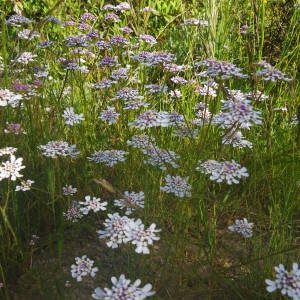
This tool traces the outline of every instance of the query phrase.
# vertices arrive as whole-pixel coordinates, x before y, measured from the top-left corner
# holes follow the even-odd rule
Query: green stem
[[[7,87],[8,87],[8,76],[7,59],[7,50],[6,46],[7,42],[6,35],[5,16],[6,15],[2,14],[1,27],[2,35],[1,33],[2,49],[2,53],[4,68],[4,86]]]
[[[261,15],[260,33],[260,40],[259,53],[258,60],[260,61],[262,59],[263,53],[264,38],[265,22],[265,2],[266,1],[262,0]]]

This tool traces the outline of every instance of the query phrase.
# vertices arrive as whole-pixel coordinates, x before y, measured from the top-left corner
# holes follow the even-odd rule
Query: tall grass
[[[142,278],[142,282],[151,282],[156,293],[153,299],[276,299],[279,294],[266,292],[265,278],[273,278],[273,267],[281,263],[290,269],[292,262],[299,261],[299,230],[297,226],[300,214],[299,193],[299,125],[291,123],[299,108],[299,87],[297,66],[299,59],[299,7],[286,3],[292,11],[283,42],[279,42],[280,55],[275,66],[292,78],[291,82],[268,82],[254,75],[259,60],[274,61],[273,53],[266,51],[274,5],[280,5],[269,1],[176,1],[130,1],[131,11],[123,15],[119,24],[109,24],[104,21],[103,1],[46,1],[40,6],[36,1],[23,1],[23,15],[36,18],[37,22],[28,26],[32,32],[37,29],[41,36],[40,40],[21,40],[17,35],[21,28],[7,26],[5,21],[13,10],[13,3],[0,4],[1,16],[1,54],[4,66],[0,74],[0,89],[13,90],[14,83],[33,84],[34,67],[49,68],[49,74],[36,89],[37,93],[17,107],[0,106],[0,149],[9,146],[18,148],[16,156],[24,159],[24,178],[35,180],[31,190],[24,192],[15,192],[16,182],[6,179],[0,180],[0,267],[1,297],[8,299],[82,299],[90,297],[95,286],[108,286],[111,276],[118,276],[123,273],[130,279]],[[87,10],[98,18],[92,26],[106,40],[120,33],[119,27],[129,25],[137,36],[147,33],[157,37],[158,43],[154,48],[144,44],[139,50],[154,50],[169,51],[176,55],[176,64],[193,66],[195,62],[210,58],[232,62],[248,74],[249,78],[223,80],[219,78],[216,98],[195,93],[194,83],[178,86],[170,80],[173,75],[157,67],[145,67],[131,58],[132,54],[119,46],[109,50],[89,49],[95,52],[95,58],[83,57],[91,71],[87,74],[70,70],[63,70],[58,62],[59,58],[74,59],[80,66],[84,63],[79,55],[72,55],[62,38],[81,33],[74,27],[63,27],[45,20],[44,16],[56,16],[63,21],[70,19],[76,21]],[[134,218],[141,218],[145,225],[155,223],[161,229],[159,242],[155,242],[149,255],[136,254],[130,245],[123,245],[116,249],[107,248],[104,242],[97,239],[96,230],[102,227],[107,213],[89,214],[76,223],[68,222],[63,215],[74,200],[83,201],[86,195],[94,195],[108,202],[108,213],[116,212],[113,200],[118,198],[126,191],[143,191],[145,195],[145,209],[136,211]],[[253,144],[253,149],[242,149],[222,144],[221,137],[227,133],[211,121],[217,115],[227,94],[226,87],[247,93],[260,91],[269,96],[267,101],[253,101],[255,109],[262,112],[264,124],[242,132]],[[138,115],[148,109],[177,112],[184,115],[184,121],[190,131],[198,129],[196,139],[175,137],[173,128],[150,128],[143,131],[128,126]],[[168,165],[166,170],[144,164],[146,157],[140,150],[130,147],[126,142],[139,133],[145,133],[154,138],[159,147],[180,155],[179,168],[175,169]],[[215,182],[196,170],[199,161],[211,160],[233,160],[248,168],[250,176],[236,185]],[[119,81],[109,89],[95,90],[89,85],[110,77],[111,69],[97,67],[98,62],[105,56],[117,56],[121,65],[130,64],[128,79]],[[94,279],[78,283],[70,277],[70,266],[76,257],[85,254],[94,259],[99,271]],[[182,199],[160,191],[166,174],[188,176],[193,195]],[[39,146],[55,140],[63,140],[76,145],[81,152],[78,158],[60,157],[54,159],[43,156]],[[124,111],[122,101],[111,101],[122,87],[136,88],[149,104],[149,108],[138,111]],[[129,152],[125,161],[111,168],[102,164],[96,164],[85,159],[96,150],[121,149]],[[254,223],[253,238],[247,239],[228,231],[228,227],[243,217]],[[208,105],[212,115],[205,126],[195,127],[189,121],[195,118],[195,105],[200,101]],[[179,88],[183,97],[172,99],[167,92],[156,95],[147,94],[145,86],[151,83],[166,84],[171,89]],[[66,107],[74,107],[75,112],[84,114],[85,121],[72,127],[66,124],[62,116]],[[109,105],[113,105],[121,115],[116,124],[110,125],[97,117]],[[34,62],[20,67],[15,61],[25,50],[39,55]],[[196,76],[192,67],[177,73],[189,80],[195,79],[198,86],[204,80]],[[26,134],[4,133],[9,123],[20,123]],[[208,21],[208,26],[182,26],[191,17]],[[75,196],[64,196],[62,189],[67,184],[79,189]],[[42,39],[56,42],[50,48],[38,49],[37,45]],[[155,14],[139,12],[147,4],[157,10]],[[244,35],[239,29],[245,24],[249,27]],[[65,288],[65,280],[71,281],[72,288]],[[32,234],[40,237],[31,245]],[[132,53],[139,51],[132,47]]]

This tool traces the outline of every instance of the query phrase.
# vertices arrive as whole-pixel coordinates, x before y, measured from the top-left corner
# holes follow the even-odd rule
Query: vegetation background
[[[116,125],[112,127],[95,122],[94,101],[98,96],[85,85],[87,79],[80,74],[67,77],[57,66],[57,60],[65,49],[60,45],[46,52],[38,59],[49,65],[53,80],[44,86],[42,97],[31,100],[34,106],[26,105],[25,110],[0,108],[0,147],[15,146],[27,165],[24,174],[35,181],[34,188],[26,193],[15,193],[7,183],[1,181],[0,197],[1,207],[8,201],[8,208],[0,221],[0,280],[3,284],[0,295],[4,299],[87,299],[96,286],[109,286],[109,278],[123,273],[131,279],[140,278],[143,283],[151,282],[156,293],[154,299],[280,299],[279,293],[268,294],[264,279],[274,277],[274,267],[283,262],[290,269],[292,262],[299,261],[300,237],[300,125],[291,121],[300,114],[299,87],[299,38],[300,2],[293,0],[207,0],[199,1],[161,0],[145,1],[128,1],[136,13],[121,21],[135,28],[138,34],[147,33],[157,38],[160,48],[176,55],[178,64],[192,65],[194,61],[212,57],[234,63],[249,74],[254,71],[254,63],[263,59],[290,76],[291,82],[269,82],[265,83],[230,81],[230,88],[249,91],[257,84],[262,92],[270,96],[270,100],[257,106],[263,112],[264,124],[247,132],[247,137],[254,145],[252,151],[221,146],[219,130],[213,129],[201,132],[198,139],[178,141],[169,130],[160,129],[151,132],[161,146],[176,151],[181,157],[180,175],[189,177],[193,185],[192,198],[181,200],[160,192],[159,187],[165,172],[157,168],[144,168],[142,155],[134,152],[125,162],[113,168],[103,167],[86,162],[86,158],[93,150],[114,148],[123,149],[132,135],[128,126]],[[161,230],[160,239],[149,256],[138,255],[129,248],[108,249],[96,236],[95,223],[99,229],[106,215],[94,215],[74,224],[64,221],[63,214],[73,200],[62,195],[62,187],[68,183],[79,188],[78,200],[89,194],[97,195],[111,203],[116,196],[92,180],[96,178],[104,178],[120,191],[133,190],[146,192],[145,210],[137,215],[147,224],[156,223]],[[0,4],[1,20],[1,55],[6,65],[0,76],[0,88],[10,88],[13,82],[22,81],[16,73],[10,72],[10,61],[23,51],[36,51],[36,46],[32,43],[16,40],[16,31],[6,28],[5,19],[16,11],[36,22],[33,28],[45,39],[60,41],[67,35],[65,28],[44,23],[45,16],[55,16],[61,20],[71,19],[76,20],[86,11],[100,17],[104,1],[32,1],[12,1],[2,0]],[[247,167],[250,177],[238,185],[229,186],[212,182],[195,170],[197,160],[233,158]],[[63,159],[51,160],[42,156],[37,146],[60,138],[78,146],[84,154],[75,162]],[[59,117],[67,103],[58,95],[65,84],[72,87],[72,100],[78,110],[84,113],[86,120],[85,124],[70,130]],[[70,277],[70,266],[76,257],[84,254],[93,258],[100,270],[94,279],[78,283]],[[255,223],[253,239],[244,239],[228,232],[227,227],[242,216]],[[190,116],[199,97],[186,88],[181,105],[172,107]],[[141,86],[154,80],[164,84],[168,79],[158,69],[148,72],[141,70]],[[210,26],[204,30],[194,27],[181,27],[184,20],[192,17],[208,20]],[[27,135],[8,135],[3,132],[7,122],[20,122]],[[145,6],[150,6],[160,13],[147,18],[138,12]],[[115,27],[106,28],[100,21],[96,28],[111,37],[116,31]],[[34,233],[40,237],[35,246],[28,245]],[[239,31],[242,25],[248,25],[248,32],[245,36]],[[160,99],[153,104],[158,108],[166,108]],[[221,92],[215,105],[215,112],[220,108]],[[49,117],[46,107],[53,107],[53,114]],[[96,78],[88,78],[89,83],[104,75],[97,73]],[[70,289],[65,286],[67,279],[72,283]],[[193,74],[186,72],[187,78]],[[125,116],[122,123],[128,122]]]

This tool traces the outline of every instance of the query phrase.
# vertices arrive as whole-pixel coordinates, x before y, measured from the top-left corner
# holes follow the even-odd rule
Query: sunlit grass
[[[264,49],[270,38],[273,11],[278,5],[259,0],[247,1],[206,1],[203,6],[197,1],[130,1],[130,9],[114,11],[120,22],[109,21],[104,17],[113,12],[100,10],[104,5],[80,2],[52,3],[39,7],[35,2],[27,1],[20,8],[24,16],[37,21],[17,27],[5,22],[13,13],[12,5],[0,6],[2,12],[0,78],[0,148],[16,147],[16,158],[22,157],[25,168],[14,178],[11,170],[4,170],[11,154],[0,155],[0,240],[0,296],[9,299],[89,299],[96,287],[111,287],[110,278],[123,274],[133,282],[140,277],[143,286],[150,282],[155,293],[153,299],[275,299],[281,292],[267,293],[265,280],[274,278],[274,267],[282,263],[290,271],[293,262],[299,262],[299,188],[300,184],[299,151],[300,136],[299,121],[299,86],[297,68],[299,57],[299,7],[290,5],[285,38],[275,46],[281,49],[279,58]],[[99,271],[91,276],[72,278],[70,268],[76,258],[85,255],[92,260]],[[121,221],[128,222],[118,241],[111,242],[107,227],[108,215],[116,212],[125,217]],[[196,64],[210,58],[215,58],[222,73],[201,76],[213,62],[206,61],[206,66]],[[244,218],[253,224],[248,235],[242,230],[228,230],[235,222]],[[144,209],[135,205],[134,198],[125,198],[124,192],[144,193]],[[136,244],[136,231],[146,236],[147,228],[153,231],[143,246]],[[28,191],[16,191],[16,186],[29,179],[34,181]],[[125,210],[114,206],[114,200],[123,198],[130,209]],[[139,144],[133,141],[143,133],[152,141]],[[129,69],[119,78],[110,75],[121,67]],[[127,39],[127,45],[122,41],[112,43],[110,39],[119,35]],[[77,188],[76,192],[67,195],[63,188],[70,185]],[[24,27],[31,29],[27,39],[19,36]],[[187,81],[182,84],[174,82],[173,76],[180,76]],[[126,34],[119,29],[125,26],[132,28],[133,34]],[[269,64],[256,65],[262,59],[276,66],[277,72]],[[160,85],[160,91],[151,91],[150,83]],[[98,198],[108,203],[100,209],[96,203]],[[158,44],[145,35],[140,42],[140,34],[154,35]],[[186,137],[178,137],[177,129],[181,127]],[[93,13],[88,19],[79,19],[86,12]],[[98,230],[108,231],[99,241]],[[155,12],[140,10],[149,4]],[[88,195],[96,202],[83,204]],[[277,77],[264,79],[273,70]],[[74,222],[75,212],[84,216]],[[244,111],[247,121],[235,111]],[[116,115],[106,110],[114,106]],[[134,99],[137,109],[129,108]],[[104,57],[117,58],[118,63]],[[165,52],[150,56],[153,51]],[[49,46],[40,43],[51,40]],[[32,37],[35,30],[40,37]],[[88,30],[77,28],[85,25]],[[45,16],[56,16],[49,20]],[[143,57],[137,58],[144,50]]]

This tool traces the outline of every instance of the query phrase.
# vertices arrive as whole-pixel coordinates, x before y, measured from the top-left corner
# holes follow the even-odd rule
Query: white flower
[[[109,238],[110,239],[106,244],[108,247],[113,248],[118,248],[118,245],[122,243],[126,243],[129,241],[128,234],[126,234],[127,228],[128,223],[133,221],[132,220],[125,216],[121,217],[118,213],[113,213],[115,214],[108,214],[108,219],[106,219],[104,223],[105,229],[106,230],[100,230],[96,232],[99,234],[99,239]]]
[[[23,96],[19,94],[14,93],[7,89],[0,89],[0,107],[3,106],[3,107],[8,105],[14,108],[19,106],[20,102],[23,98]]]
[[[106,245],[111,248],[118,248],[119,245],[123,243],[125,244],[129,242],[136,246],[135,252],[146,254],[150,253],[148,246],[153,244],[153,241],[161,239],[155,234],[161,230],[156,229],[156,224],[151,224],[145,231],[145,226],[140,219],[137,220],[131,219],[125,216],[122,217],[117,213],[112,214],[108,214],[109,219],[106,219],[104,225],[106,230],[101,230],[97,231],[100,239],[109,238],[109,240]]]
[[[2,164],[0,167],[0,181],[6,178],[10,178],[13,182],[14,181],[18,178],[23,177],[23,175],[18,172],[26,167],[22,165],[23,158],[16,158],[12,153],[10,156],[10,160],[5,162],[2,162]]]
[[[83,217],[82,212],[80,210],[80,206],[78,202],[77,201],[73,201],[70,206],[67,210],[67,211],[63,213],[63,215],[67,221],[76,222]]]
[[[169,93],[169,95],[173,98],[178,98],[182,97],[180,90],[176,89],[175,90],[171,90]]]
[[[112,107],[108,106],[106,110],[102,111],[99,117],[99,119],[104,120],[102,121],[107,121],[109,125],[114,124],[115,124],[120,115],[121,114],[117,113],[116,114],[115,107]]]
[[[265,281],[267,285],[267,291],[271,293],[278,289],[281,290],[281,294],[283,295],[287,295],[288,296],[294,300],[299,300],[300,298],[300,270],[298,264],[294,262],[292,270],[288,272],[282,264],[281,264],[277,267],[274,268],[276,272],[276,279],[273,281],[269,279],[266,279]]]
[[[252,143],[244,138],[241,132],[242,131],[237,130],[234,128],[228,132],[223,136],[222,140],[222,144],[231,144],[233,147],[248,148],[252,149]]]
[[[17,148],[11,147],[4,147],[6,148],[1,148],[0,151],[0,157],[6,155],[11,155],[17,151]]]
[[[216,97],[217,95],[217,91],[212,87],[208,85],[203,84],[205,85],[201,86],[198,86],[195,91],[195,92],[201,94],[199,95],[207,96]]]
[[[142,13],[148,12],[156,14],[158,14],[158,12],[154,9],[151,7],[147,6],[145,7],[141,9],[140,8],[140,12],[144,12]]]
[[[17,185],[15,189],[15,191],[26,191],[31,189],[31,185],[35,182],[31,180],[27,180],[25,181],[21,181],[21,185]]]
[[[130,127],[134,127],[140,129],[144,129],[148,128],[161,126],[164,127],[168,127],[169,125],[169,120],[168,116],[166,112],[159,112],[152,110],[150,110],[143,113],[139,116],[137,117],[135,121],[127,123]]]
[[[81,211],[83,215],[87,215],[91,209],[95,213],[101,210],[102,211],[106,210],[107,202],[100,202],[101,199],[99,198],[93,197],[91,200],[91,196],[87,195],[89,196],[85,196],[85,202],[79,202],[83,207],[80,208],[80,212]]]
[[[64,157],[68,156],[75,157],[81,152],[76,150],[76,145],[70,145],[69,147],[68,143],[60,140],[61,141],[51,141],[49,142],[45,145],[40,145],[39,148],[43,151],[43,155],[48,156],[46,157],[57,158],[58,156],[62,156]]]
[[[249,130],[253,124],[261,125],[263,124],[260,111],[255,111],[252,106],[250,100],[245,99],[248,96],[243,94],[239,91],[230,90],[228,91],[230,95],[230,99],[226,101],[222,100],[222,105],[221,112],[213,118],[213,124],[218,124],[222,128],[230,128],[234,126],[241,128],[245,128]]]
[[[148,148],[152,146],[152,145],[155,141],[155,139],[154,138],[149,136],[145,134],[140,134],[142,135],[135,135],[133,136],[131,141],[129,140],[127,140],[126,144],[135,148],[139,148],[143,149],[143,150]]]
[[[127,123],[130,127],[134,127],[140,129],[144,129],[148,128],[162,126],[160,127],[165,127],[177,125],[181,125],[184,121],[184,117],[176,112],[159,111],[149,110],[137,117],[135,121]]]
[[[126,279],[123,273],[118,279],[112,276],[111,281],[113,285],[111,289],[107,288],[102,289],[97,287],[92,295],[93,299],[100,300],[142,300],[155,294],[152,290],[152,284],[146,284],[143,288],[139,287],[141,283],[141,279],[137,279],[132,285],[130,280]]]
[[[198,126],[202,126],[210,122],[212,117],[212,115],[209,110],[208,104],[207,103],[199,102],[198,104],[197,102],[195,109],[197,110],[196,115],[196,119],[191,120],[191,123],[194,125]]]
[[[125,213],[126,215],[130,215],[136,208],[144,208],[144,199],[145,197],[144,192],[140,192],[138,193],[132,192],[130,193],[127,191],[126,190],[122,198],[123,199],[115,200],[114,201],[114,205],[120,207],[121,209],[126,208],[126,212]]]
[[[16,60],[17,62],[22,64],[25,65],[29,64],[29,62],[33,62],[35,60],[33,59],[37,57],[37,55],[33,54],[30,52],[23,52]]]
[[[143,149],[143,153],[149,156],[144,162],[145,164],[149,164],[153,166],[158,166],[161,170],[165,170],[167,169],[166,164],[170,164],[173,168],[177,168],[179,167],[177,163],[175,161],[180,158],[174,151],[159,148],[153,144],[148,146],[150,147]]]
[[[104,150],[106,151],[101,151],[95,152],[90,156],[92,157],[87,157],[88,160],[93,161],[97,163],[103,163],[110,167],[112,167],[119,162],[122,162],[126,160],[125,155],[129,154],[128,153],[128,152],[121,150]]]
[[[270,64],[265,61],[261,61],[255,64],[263,68],[255,73],[256,76],[260,76],[264,79],[262,80],[276,82],[277,80],[281,80],[289,82],[290,81],[292,81],[292,78],[287,77],[284,73],[279,70],[278,70]]]
[[[147,34],[143,34],[139,36],[139,39],[143,41],[152,45],[153,45],[157,44],[157,40],[152,36]]]
[[[71,267],[71,272],[72,278],[76,278],[78,282],[82,281],[82,277],[89,275],[92,277],[93,277],[97,274],[95,274],[98,270],[97,266],[93,268],[94,261],[89,259],[86,255],[83,255],[81,258],[77,257],[75,259],[75,263],[77,264],[72,264]]]
[[[241,178],[244,177],[248,177],[249,175],[246,168],[238,164],[233,160],[231,162],[229,161],[218,162],[214,160],[209,160],[204,162],[200,161],[198,162],[199,166],[195,169],[205,174],[210,174],[210,180],[215,181],[220,183],[221,182],[226,181],[227,184],[230,185],[233,183],[238,184]]]
[[[73,107],[70,107],[65,109],[62,116],[64,119],[66,124],[71,125],[69,126],[74,126],[75,124],[79,124],[80,122],[85,120],[85,117],[84,119],[83,114],[76,114]]]
[[[232,232],[236,232],[241,234],[244,236],[242,237],[248,238],[252,237],[253,233],[252,232],[252,228],[254,224],[255,223],[248,223],[247,219],[245,218],[242,219],[244,220],[235,220],[235,224],[232,225],[228,227],[228,230]]]
[[[67,196],[69,195],[73,196],[77,191],[77,188],[76,188],[71,185],[67,186],[67,185],[62,188],[63,192],[63,195]]]
[[[185,197],[191,197],[191,190],[192,186],[188,183],[189,177],[174,176],[168,175],[165,177],[166,185],[162,187],[161,185],[160,190],[165,192],[168,193],[174,193],[176,197],[177,196],[181,198]]]
[[[39,38],[40,36],[40,35],[37,31],[33,31],[29,29],[23,29],[23,30],[18,32],[18,37],[25,40],[31,40],[35,38]]]
[[[156,229],[156,224],[151,224],[150,227],[145,230],[145,226],[140,219],[139,219],[134,222],[132,222],[128,223],[126,233],[132,244],[136,246],[135,252],[145,254],[149,254],[150,252],[148,246],[153,244],[153,241],[159,240],[161,238],[157,236],[156,237],[156,233],[161,231],[160,229]]]

